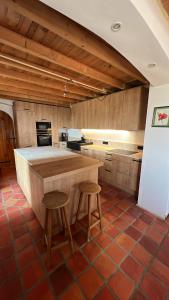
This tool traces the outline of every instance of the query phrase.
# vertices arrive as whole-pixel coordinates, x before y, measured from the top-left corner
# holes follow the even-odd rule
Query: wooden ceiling
[[[169,19],[169,0],[160,0],[163,7]]]
[[[90,99],[115,91],[142,84],[147,83],[145,79],[129,62],[114,49],[101,39],[78,24],[73,21],[36,0],[0,0],[0,97],[38,102],[69,106],[73,103]]]

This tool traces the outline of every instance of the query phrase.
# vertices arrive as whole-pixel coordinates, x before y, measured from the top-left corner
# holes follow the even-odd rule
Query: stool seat
[[[101,189],[101,188],[98,184],[90,182],[82,182],[81,184],[80,182],[79,188],[80,192],[84,193],[85,194],[95,194],[100,193]]]
[[[68,201],[68,195],[62,192],[56,191],[51,191],[53,192],[46,193],[44,196],[44,198],[42,202],[43,202],[44,206],[48,209],[57,209],[61,207],[65,206]]]

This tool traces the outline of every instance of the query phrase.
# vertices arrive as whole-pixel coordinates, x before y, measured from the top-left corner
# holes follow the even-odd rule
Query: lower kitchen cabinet
[[[104,166],[100,167],[99,170],[99,179],[107,183],[127,192],[133,195],[137,195],[139,186],[140,173],[141,169],[141,163],[138,161],[132,159],[132,157],[128,156],[124,156],[116,154],[111,154],[107,152],[100,151],[96,151],[92,149],[83,146],[81,151],[82,155],[86,155],[94,158],[99,159],[104,162]]]

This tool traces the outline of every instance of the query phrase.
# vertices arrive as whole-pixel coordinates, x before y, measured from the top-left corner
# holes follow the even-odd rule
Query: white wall
[[[13,121],[13,102],[12,100],[8,100],[0,98],[0,110],[6,112],[12,119]]]
[[[144,143],[144,147],[142,167],[139,194],[138,205],[164,219],[169,212],[169,128],[159,128],[151,127],[152,120],[154,107],[163,106],[169,106],[169,84],[161,86],[160,87],[150,87],[148,108],[146,125]]]

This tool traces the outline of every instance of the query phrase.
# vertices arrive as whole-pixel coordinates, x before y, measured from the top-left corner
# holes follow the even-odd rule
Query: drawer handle
[[[135,159],[132,160],[139,163],[143,162],[139,159],[140,160]]]
[[[107,159],[104,160],[112,162],[112,160],[110,159],[105,158]]]
[[[112,154],[110,153],[106,153],[106,155],[108,155],[112,156]]]
[[[25,146],[25,148],[28,147],[32,147],[32,145],[29,145]]]
[[[107,172],[112,173],[110,170],[106,169],[104,170]]]

